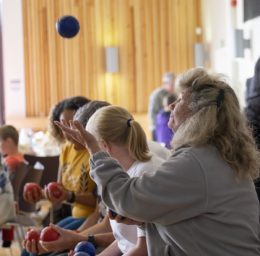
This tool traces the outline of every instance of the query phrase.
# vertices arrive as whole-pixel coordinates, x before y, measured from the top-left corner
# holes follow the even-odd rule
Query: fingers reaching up
[[[83,126],[76,120],[74,121],[70,121],[69,125],[68,123],[63,121],[61,122],[55,121],[55,124],[61,129],[64,134],[69,140],[75,144],[79,144],[83,146],[92,154],[96,153],[96,152],[100,151],[100,148],[96,139],[92,134],[85,130]]]

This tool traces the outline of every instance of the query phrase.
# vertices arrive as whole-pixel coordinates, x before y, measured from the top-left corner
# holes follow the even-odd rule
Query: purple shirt
[[[173,135],[173,134],[172,130],[168,127],[168,123],[170,116],[170,111],[166,111],[162,110],[157,114],[156,119],[156,141],[160,143],[164,143],[166,147],[171,148],[170,143],[172,139]]]

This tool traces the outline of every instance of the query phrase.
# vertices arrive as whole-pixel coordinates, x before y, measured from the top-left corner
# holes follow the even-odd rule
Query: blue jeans
[[[79,228],[82,225],[86,218],[75,218],[71,216],[67,217],[63,219],[57,223],[56,224],[56,225],[65,229],[71,230],[75,230]]]

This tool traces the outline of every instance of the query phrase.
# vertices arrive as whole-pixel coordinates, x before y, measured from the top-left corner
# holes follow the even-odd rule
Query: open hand
[[[93,154],[99,151],[100,151],[97,140],[95,138],[92,134],[85,130],[83,126],[79,123],[80,122],[76,120],[74,121],[70,121],[69,125],[63,121],[60,122],[56,121],[54,122],[62,131],[66,137],[66,138],[70,138],[68,139],[75,144],[80,144],[86,148],[89,152],[91,154]]]
[[[82,149],[86,149],[85,148],[84,144],[82,144],[82,141],[78,141],[69,133],[64,132],[62,128],[55,122],[57,121],[53,122],[61,129],[63,134],[66,139],[67,140],[73,144],[74,144],[76,149],[78,150]],[[70,125],[69,121],[64,120],[60,121],[62,122],[61,124],[67,127],[70,127]]]

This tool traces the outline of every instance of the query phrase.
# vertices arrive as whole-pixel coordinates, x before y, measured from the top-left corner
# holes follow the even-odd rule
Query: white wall
[[[25,93],[24,72],[23,41],[22,18],[22,0],[2,0],[1,7],[3,47],[4,79],[5,103],[5,114],[6,118],[19,117],[25,117]]]
[[[252,47],[251,48],[251,56],[250,56],[254,63],[257,61],[260,56],[260,29],[259,31],[260,25],[260,17],[258,17],[256,18],[248,21],[243,25],[246,34],[250,34],[249,35],[251,38]]]
[[[204,40],[206,44],[207,52],[211,67],[216,72],[224,73],[230,76],[231,74],[231,60],[233,56],[233,51],[229,51],[232,46],[231,25],[231,14],[229,8],[229,1],[225,0],[202,0],[203,26],[203,31]],[[225,62],[221,61],[225,58]]]
[[[231,85],[236,92],[243,108],[245,105],[244,95],[245,89],[245,83],[246,79],[253,75],[254,65],[260,54],[260,35],[259,31],[260,23],[260,18],[255,19],[246,23],[243,22],[243,0],[238,0],[235,8],[231,6],[231,1],[223,0],[202,0],[203,18],[203,33],[205,45],[211,67],[211,69],[215,72],[223,73],[229,77]],[[235,28],[244,30],[244,38],[251,38],[252,46],[250,50],[245,50],[245,58],[235,58],[235,43],[234,30]]]

